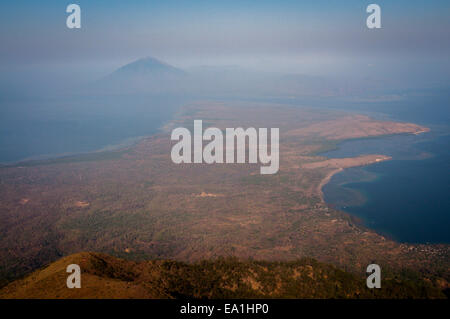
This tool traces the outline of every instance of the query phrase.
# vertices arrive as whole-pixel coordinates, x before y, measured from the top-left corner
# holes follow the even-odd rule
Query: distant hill
[[[96,83],[94,89],[98,89],[110,91],[117,93],[124,93],[145,92],[156,93],[173,92],[178,93],[183,90],[188,73],[180,69],[152,57],[146,57],[130,63],[123,66],[114,71],[110,74]]]
[[[208,66],[192,67],[185,71],[153,57],[145,57],[119,67],[87,89],[91,93],[111,93],[116,94],[127,93],[186,94],[197,95],[201,97],[208,96],[270,96],[286,95],[290,97],[295,96],[312,96],[316,95],[334,96],[342,93],[342,82],[321,77],[298,74],[280,74],[233,65],[229,66]]]
[[[150,57],[146,57],[133,62],[121,67],[112,73],[109,77],[131,77],[140,76],[144,77],[163,76],[182,76],[186,75],[186,72],[170,65],[157,59]]]
[[[421,287],[410,284],[385,280],[381,290],[369,290],[365,285],[365,280],[326,264],[320,263],[312,259],[302,259],[298,261],[288,262],[240,261],[234,258],[228,258],[191,264],[164,260],[141,262],[128,261],[103,254],[85,252],[65,257],[31,274],[23,279],[11,283],[0,291],[0,298],[375,298],[444,297],[438,291],[428,287]],[[66,267],[70,264],[79,264],[82,271],[80,289],[67,289],[66,284],[67,275]]]

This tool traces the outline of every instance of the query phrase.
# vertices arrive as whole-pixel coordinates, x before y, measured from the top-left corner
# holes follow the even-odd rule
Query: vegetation
[[[367,289],[363,278],[342,271],[333,266],[321,263],[311,259],[305,259],[289,262],[243,261],[233,258],[222,258],[190,264],[179,262],[162,260],[138,263],[115,258],[104,254],[80,253],[62,259],[35,273],[0,290],[0,298],[85,298],[108,298],[112,296],[118,298],[276,298],[445,298],[444,294],[429,284],[395,279],[384,280],[382,289]],[[65,287],[66,276],[65,267],[72,263],[80,264],[82,271],[82,289],[69,289]]]
[[[208,119],[217,127],[280,127],[280,170],[277,175],[259,175],[259,164],[175,165],[170,159],[171,140],[169,134],[155,135],[126,150],[97,155],[79,160],[70,158],[31,165],[0,168],[0,285],[4,285],[64,256],[83,251],[95,251],[138,261],[159,259],[192,262],[234,256],[241,260],[292,261],[307,257],[335,266],[360,278],[369,264],[375,262],[385,271],[392,271],[392,279],[405,269],[421,275],[409,278],[416,287],[428,282],[439,290],[448,289],[450,278],[450,260],[449,245],[410,245],[400,244],[359,226],[344,213],[328,208],[320,197],[320,184],[334,168],[319,166],[305,170],[302,165],[324,161],[323,157],[310,155],[326,146],[327,136],[354,134],[371,135],[362,127],[345,125],[349,118],[312,110],[277,107],[277,113],[267,106],[200,104],[174,121],[173,126],[185,121],[192,123],[192,119]],[[392,125],[382,130],[384,124],[374,121],[367,124],[377,132],[386,132]],[[329,135],[316,137],[322,132],[319,128]],[[179,295],[191,293],[181,289]],[[289,295],[287,287],[282,294]]]

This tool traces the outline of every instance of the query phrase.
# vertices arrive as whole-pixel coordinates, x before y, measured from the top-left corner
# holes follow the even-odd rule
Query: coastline
[[[392,157],[384,155],[367,155],[358,157],[346,158],[330,159],[322,161],[311,163],[302,167],[309,168],[334,167],[334,169],[326,174],[326,176],[322,179],[317,188],[317,192],[322,202],[325,203],[323,191],[323,187],[329,182],[334,175],[342,171],[346,168],[362,166],[370,165],[376,163],[392,159]]]
[[[324,197],[323,188],[326,184],[330,182],[331,178],[336,174],[342,171],[346,168],[362,166],[368,165],[379,162],[392,159],[390,156],[382,155],[375,155],[381,158],[376,158],[372,161],[359,164],[355,165],[351,165],[339,167],[331,171],[322,179],[317,188],[317,192],[322,202],[326,204]],[[357,159],[363,156],[357,156],[359,157],[345,158],[329,158],[325,161],[312,163],[311,168],[315,168],[314,165],[315,163],[317,167],[320,167],[320,163],[332,162],[334,160],[344,160]],[[415,132],[405,133],[409,134],[418,135],[432,131],[427,127],[421,127],[423,128]],[[363,137],[360,139],[375,138],[381,138],[385,136],[377,136]],[[391,134],[394,135],[399,135],[397,134]],[[348,140],[353,140],[351,139],[345,139]],[[308,166],[303,166],[306,167]]]
[[[320,198],[323,203],[325,203],[324,197],[323,188],[331,179],[334,175],[344,170],[343,168],[338,168],[330,172],[323,178],[318,186],[317,191],[319,194]]]

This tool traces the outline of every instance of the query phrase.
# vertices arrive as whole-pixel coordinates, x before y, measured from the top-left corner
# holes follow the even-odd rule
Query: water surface
[[[335,175],[323,189],[325,201],[331,205],[360,218],[366,226],[401,242],[422,243],[450,243],[450,198],[449,194],[450,186],[450,135],[439,135],[435,133],[426,133],[422,135],[406,135],[372,139],[362,139],[342,143],[337,150],[325,153],[329,157],[339,157],[356,156],[362,154],[383,154],[392,156],[393,160],[378,163],[364,167],[359,167],[347,169]]]

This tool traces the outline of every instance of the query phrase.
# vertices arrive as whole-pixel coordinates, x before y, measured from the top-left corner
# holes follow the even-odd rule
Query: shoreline
[[[69,159],[73,158],[75,160],[81,157],[91,156],[100,154],[105,153],[122,152],[127,150],[132,147],[137,145],[144,140],[151,137],[155,135],[154,133],[153,135],[136,137],[131,139],[134,141],[127,143],[121,143],[114,145],[108,145],[91,151],[83,152],[78,152],[62,154],[46,155],[42,155],[34,157],[28,158],[23,159],[11,162],[0,162],[0,168],[13,167],[29,166],[31,164],[41,163],[52,162]]]
[[[321,199],[323,203],[326,203],[324,198],[323,187],[330,182],[331,178],[336,174],[343,171],[345,169],[343,168],[338,168],[334,170],[333,170],[326,175],[325,178],[322,179],[318,186],[317,190]]]
[[[321,181],[318,186],[318,187],[317,191],[322,202],[326,204],[326,202],[324,198],[323,189],[323,188],[326,184],[330,182],[331,178],[336,174],[342,171],[346,168],[362,166],[369,165],[383,161],[393,159],[389,156],[381,155],[384,157],[377,159],[376,158],[373,162],[365,163],[364,163],[360,165],[355,165],[344,167],[340,167],[328,173]],[[429,132],[431,131],[431,129],[427,127],[422,127],[424,128],[420,130],[415,132],[410,133],[406,133],[406,134],[410,134],[417,135]],[[364,137],[361,139],[372,138],[382,138],[386,136],[372,136],[370,137]],[[328,160],[339,159],[337,158],[328,158]],[[354,159],[358,157],[353,157]],[[392,134],[395,135],[399,135],[397,134]],[[351,139],[346,139],[349,140]],[[345,158],[340,158],[343,159]]]
[[[336,174],[343,171],[346,168],[357,167],[369,165],[392,159],[392,157],[384,155],[367,155],[369,156],[364,156],[348,158],[330,159],[326,160],[322,162],[316,162],[315,164],[327,163],[331,161],[331,162],[335,161],[336,168],[326,174],[326,176],[322,179],[317,188],[317,191],[322,202],[326,204],[324,197],[323,188],[326,184],[330,182],[331,178]],[[354,163],[345,164],[345,161],[354,161]],[[343,163],[338,166],[337,163]]]
[[[0,168],[27,166],[31,164],[51,162],[73,158],[74,159],[81,157],[96,155],[104,153],[123,152],[129,149],[138,145],[143,141],[158,135],[165,131],[165,127],[173,121],[173,119],[168,120],[170,121],[165,122],[160,126],[154,130],[154,132],[148,135],[139,136],[127,138],[124,139],[115,144],[111,144],[105,145],[90,151],[83,152],[79,152],[56,154],[40,155],[17,160],[9,162],[0,162]]]

